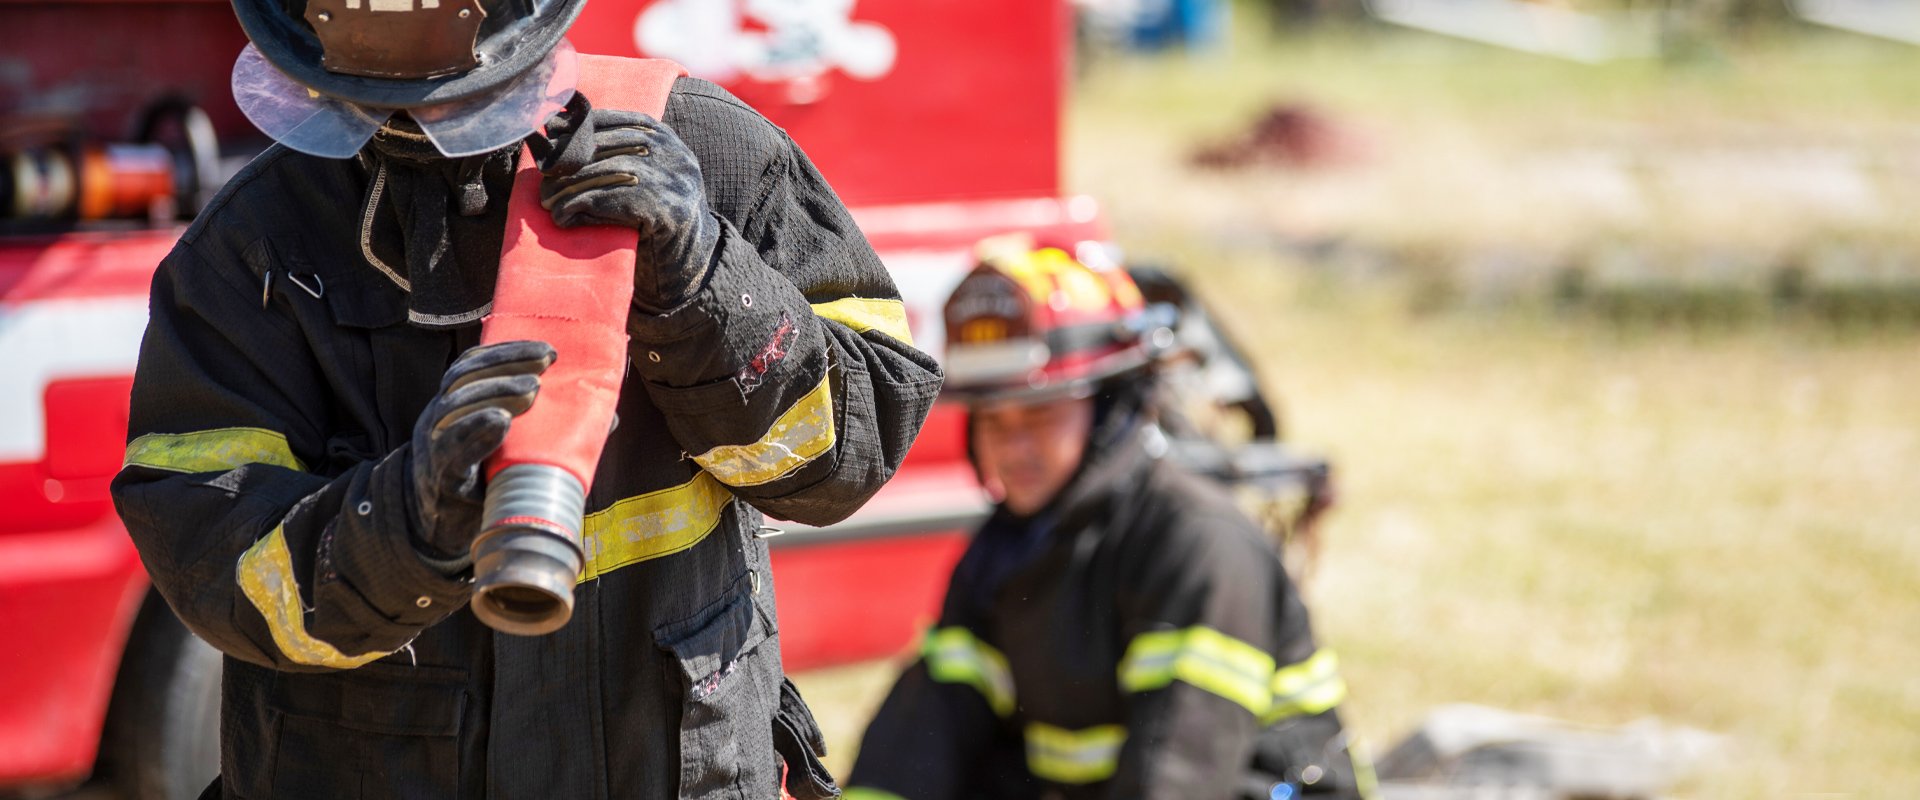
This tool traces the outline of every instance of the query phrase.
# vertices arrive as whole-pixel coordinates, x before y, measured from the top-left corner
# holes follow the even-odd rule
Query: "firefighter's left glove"
[[[527,140],[544,175],[541,187],[542,203],[559,226],[609,225],[633,228],[639,232],[635,281],[635,302],[650,311],[667,312],[687,302],[703,285],[720,236],[721,224],[707,204],[699,160],[668,126],[646,114],[594,108],[578,93],[565,111],[548,121],[544,135],[537,132]]]
[[[513,418],[529,410],[538,391],[540,376],[556,357],[552,345],[537,341],[514,341],[474,347],[457,358],[444,375],[438,394],[418,418],[409,444],[412,498],[417,546],[431,559],[458,564],[467,560],[470,543],[480,533],[484,487],[480,472],[481,463],[501,446]]]

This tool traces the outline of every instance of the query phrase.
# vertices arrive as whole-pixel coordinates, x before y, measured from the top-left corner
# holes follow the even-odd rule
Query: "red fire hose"
[[[562,628],[573,612],[573,587],[584,563],[581,534],[586,494],[610,430],[627,362],[627,322],[632,295],[637,233],[629,228],[602,226],[560,229],[540,203],[541,174],[531,153],[523,151],[511,194],[508,224],[491,314],[483,324],[482,343],[532,339],[550,342],[559,355],[544,375],[540,395],[529,411],[514,421],[504,445],[487,465],[489,480],[482,533],[474,545],[476,580],[472,609],[486,624],[505,633],[541,635]],[[672,61],[579,55],[578,89],[597,106],[663,115],[671,85],[686,70]]]

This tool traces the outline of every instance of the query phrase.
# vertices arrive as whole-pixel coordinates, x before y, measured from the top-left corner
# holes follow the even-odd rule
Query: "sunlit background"
[[[1131,259],[1165,263],[1192,279],[1259,364],[1295,442],[1333,457],[1342,491],[1309,592],[1320,635],[1340,650],[1353,690],[1346,714],[1380,753],[1444,703],[1471,702],[1603,727],[1656,720],[1725,737],[1672,791],[1684,797],[1911,796],[1920,785],[1920,223],[1920,46],[1814,24],[1773,2],[1509,3],[1516,12],[1569,10],[1625,39],[1613,51],[1542,54],[1576,46],[1561,18],[1451,26],[1455,36],[1381,22],[1353,2],[1233,3],[1188,46],[1097,24],[1080,55],[1066,138],[1068,186],[1100,199]],[[855,735],[896,664],[802,676],[847,765]],[[1914,37],[1917,7],[1884,3],[1885,34]],[[1375,6],[1462,8],[1496,3],[1401,3]],[[1504,38],[1535,53],[1458,37]]]
[[[1342,713],[1379,756],[1458,703],[1551,720],[1538,730],[1641,751],[1633,763],[1665,796],[1920,796],[1920,2],[1905,0],[1082,0],[1050,18],[1043,0],[991,1],[939,46],[990,55],[958,68],[927,57],[909,22],[920,15],[968,16],[960,0],[595,0],[573,37],[583,51],[671,55],[742,93],[813,150],[901,281],[920,343],[938,349],[938,304],[966,264],[967,242],[928,233],[953,219],[1045,218],[1074,235],[1104,225],[1130,265],[1162,267],[1190,283],[1259,373],[1291,445],[1332,462],[1339,498],[1313,549],[1291,549],[1321,638],[1338,650],[1352,693]],[[92,220],[17,204],[0,230],[0,632],[0,797],[164,798],[154,779],[125,794],[149,763],[193,762],[175,785],[205,785],[217,662],[167,621],[106,501],[105,483],[119,464],[126,380],[145,311],[145,279],[207,187],[179,186]],[[931,427],[898,484],[855,533],[792,531],[774,543],[785,647],[844,776],[867,721],[932,615],[964,519],[980,510],[949,416]],[[129,135],[141,108],[174,92],[206,107],[222,147],[197,166],[222,179],[265,146],[223,94],[240,35],[223,3],[0,3],[0,151],[18,173]],[[194,119],[161,111],[152,153],[191,160]],[[685,46],[690,30],[720,31],[759,49],[725,50]],[[972,80],[991,96],[965,106],[940,104]],[[790,58],[833,32],[827,60]],[[1063,87],[1055,182],[1054,87]],[[894,162],[895,157],[925,140],[945,149]],[[154,753],[164,738],[201,745]]]

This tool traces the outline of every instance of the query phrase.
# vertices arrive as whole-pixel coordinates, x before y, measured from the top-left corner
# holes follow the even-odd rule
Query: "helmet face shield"
[[[285,146],[304,153],[329,158],[348,158],[357,153],[394,112],[390,109],[371,109],[321,95],[294,81],[269,63],[254,45],[249,44],[243,50],[234,67],[231,84],[237,105],[257,128]]]
[[[541,127],[545,121],[564,109],[578,86],[578,60],[573,46],[563,38],[542,63],[524,73],[497,94],[411,109],[409,113],[439,150],[448,157],[461,157],[494,151],[519,141]]]
[[[535,131],[552,115],[562,110],[577,86],[578,70],[574,48],[563,39],[535,66],[493,92],[456,101],[406,109],[444,156],[455,157],[474,155],[507,147]],[[242,112],[261,130],[288,148],[319,157],[348,158],[356,154],[396,110],[355,104],[321,94],[293,80],[267,60],[252,43],[243,50],[232,73],[232,90]]]

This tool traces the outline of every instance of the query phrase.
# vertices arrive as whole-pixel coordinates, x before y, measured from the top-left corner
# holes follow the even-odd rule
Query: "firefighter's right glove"
[[[539,388],[540,376],[556,357],[551,345],[538,341],[514,341],[474,347],[457,358],[444,375],[438,394],[418,418],[410,441],[410,467],[416,546],[429,558],[464,569],[472,540],[480,533],[484,487],[480,469],[482,462],[502,445],[512,419],[530,409]]]

